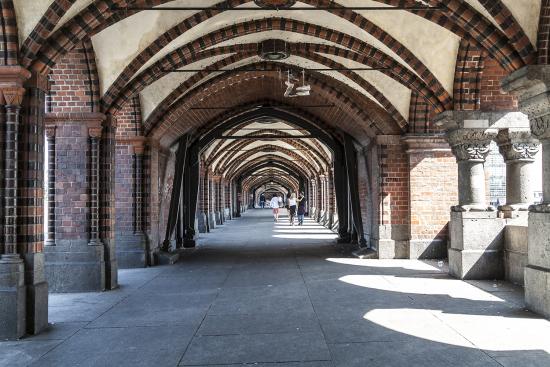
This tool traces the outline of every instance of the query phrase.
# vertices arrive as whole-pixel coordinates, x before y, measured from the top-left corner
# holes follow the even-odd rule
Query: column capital
[[[536,154],[540,151],[540,145],[537,139],[534,139],[530,131],[523,129],[519,130],[515,129],[508,129],[500,131],[496,138],[496,141],[499,146],[500,153],[502,154],[506,162],[534,162]]]
[[[25,88],[21,87],[2,87],[0,90],[1,94],[0,99],[0,104],[15,106],[20,106],[23,100],[25,93]]]
[[[102,133],[103,128],[101,127],[90,127],[88,130],[89,136],[96,139],[100,138]]]
[[[490,151],[490,143],[498,135],[498,130],[494,129],[456,129],[447,133],[447,140],[451,146],[452,151],[458,161],[470,161],[485,162],[486,159]]]
[[[550,139],[550,65],[529,65],[513,73],[504,79],[502,83],[502,89],[518,97],[520,110],[529,116],[531,124],[531,130],[534,136],[540,140],[545,140]]]
[[[50,139],[55,138],[56,130],[56,126],[54,125],[48,125],[46,126],[45,127],[45,133],[46,137]]]

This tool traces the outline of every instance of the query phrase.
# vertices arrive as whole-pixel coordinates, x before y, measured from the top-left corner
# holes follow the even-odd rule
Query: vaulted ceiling
[[[300,103],[307,105],[316,97],[318,103],[331,104],[344,111],[364,110],[364,117],[352,112],[345,118],[363,126],[365,136],[405,130],[408,122],[412,94],[420,95],[436,112],[451,108],[456,60],[462,38],[483,48],[509,72],[533,61],[541,1],[537,0],[305,0],[301,1],[277,0],[174,0],[14,0],[22,62],[44,73],[77,43],[91,37],[99,76],[102,109],[106,112],[118,110],[131,96],[140,95],[143,120],[152,124],[166,112],[180,104],[189,107],[189,100],[206,88],[217,91],[217,86],[236,78],[235,72],[214,72],[220,69],[245,68],[259,63],[258,43],[267,39],[284,39],[289,45],[290,57],[269,67],[284,71],[293,68],[298,75],[301,69],[334,69],[307,72],[308,83],[313,81],[313,98],[303,98]],[[294,7],[328,8],[333,10],[303,11],[284,9],[285,2]],[[255,72],[254,77],[272,78],[277,85],[275,72]],[[343,70],[347,68],[375,68],[380,70]],[[153,7],[173,9],[160,11],[145,10]],[[195,9],[176,11],[175,7]],[[228,8],[247,8],[239,12]],[[358,6],[376,8],[359,10]],[[412,8],[396,10],[395,6]],[[173,72],[187,69],[195,72]],[[225,97],[225,102],[231,104],[231,98]],[[269,9],[270,4],[282,9]],[[427,6],[438,8],[420,10]],[[279,86],[277,93],[285,90]]]

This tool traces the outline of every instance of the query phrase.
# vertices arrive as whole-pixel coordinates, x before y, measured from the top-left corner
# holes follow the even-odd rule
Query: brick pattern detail
[[[485,66],[483,70],[483,75],[481,81],[481,90],[480,94],[481,104],[481,110],[486,111],[518,111],[518,102],[517,97],[507,93],[503,93],[501,89],[501,80],[508,75],[507,71],[500,66],[494,59],[488,58],[485,61]]]
[[[134,157],[132,144],[130,142],[118,141],[116,145],[115,166],[115,199],[116,217],[115,226],[117,234],[132,234],[134,231],[134,198],[135,192],[134,169]]]
[[[440,128],[432,124],[432,119],[435,113],[435,112],[426,99],[421,96],[416,92],[412,92],[409,113],[409,120],[408,131],[411,133],[430,133],[435,132],[440,130]]]
[[[19,148],[18,156],[19,160],[18,169],[19,181],[18,206],[17,210],[18,216],[18,243],[21,253],[29,253],[42,252],[44,243],[43,224],[44,202],[43,204],[44,191],[43,187],[44,173],[44,114],[45,90],[38,80],[34,78],[29,84],[23,104],[21,123],[18,140]]]
[[[0,20],[1,24],[0,31],[0,66],[13,66],[18,65],[18,52],[19,48],[18,43],[18,31],[15,11],[12,0],[2,0],[0,3]]]
[[[542,0],[538,32],[538,38],[537,42],[538,56],[537,64],[545,65],[550,63],[550,0]]]
[[[481,82],[487,52],[480,47],[463,39],[460,44],[455,71],[454,94],[454,110],[479,110],[481,106],[481,99],[480,94],[482,85]]]
[[[95,112],[99,112],[99,82],[92,44],[90,39],[80,43],[69,53],[64,56],[55,66],[51,71],[49,76],[50,80],[50,94],[49,109],[52,113]]]
[[[88,148],[89,144],[88,129],[87,125],[79,122],[67,122],[57,127],[55,140],[56,144],[55,166],[58,167],[55,177],[55,229],[57,241],[88,241],[90,209],[89,204],[90,199],[89,186],[89,176],[88,172],[89,164]]]
[[[101,140],[100,163],[101,161],[100,172],[100,231],[103,242],[107,244],[113,244],[115,233],[115,215],[116,211],[115,206],[116,199],[115,192],[115,172],[116,162],[115,164],[116,144],[115,138],[116,132],[116,120],[112,116],[108,116],[104,124]],[[106,257],[108,256],[106,251]]]
[[[458,202],[458,182],[456,161],[451,152],[428,152],[409,153],[410,181],[410,226],[411,240],[423,240],[446,239],[448,234],[448,223],[450,219],[450,207]]]
[[[409,177],[408,158],[403,146],[399,143],[393,144],[380,143],[379,148],[380,176],[379,200],[380,204],[380,218],[379,222],[381,225],[394,224],[409,224]]]

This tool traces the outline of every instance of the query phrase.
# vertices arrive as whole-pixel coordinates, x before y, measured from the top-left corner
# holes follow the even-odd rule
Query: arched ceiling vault
[[[259,66],[256,55],[257,43],[266,39],[284,39],[290,43],[291,57],[284,62],[295,70],[319,66],[329,69],[354,68],[361,66],[382,67],[387,69],[369,72],[343,70],[306,74],[317,95],[307,101],[335,105],[332,115],[343,114],[349,125],[366,137],[378,134],[398,133],[406,128],[408,121],[408,100],[412,91],[424,98],[436,112],[452,108],[453,84],[456,58],[461,38],[481,47],[509,73],[534,61],[540,0],[339,0],[300,0],[296,5],[322,8],[330,4],[342,9],[327,11],[260,10],[251,0],[80,0],[10,0],[13,4],[19,42],[19,63],[44,73],[84,39],[91,39],[97,60],[104,112],[115,112],[132,97],[139,95],[150,134],[160,139],[172,128],[179,134],[186,129],[170,119],[188,119],[187,129],[223,115],[224,111],[191,113],[189,108],[202,103],[222,102],[224,93],[235,93],[261,79],[275,85],[274,76],[211,72],[220,68]],[[417,6],[423,4],[441,7],[437,10],[390,10],[374,11],[349,9],[358,6]],[[154,6],[219,6],[210,10],[177,11],[173,10],[155,11],[124,10],[128,7],[149,7]],[[187,67],[212,68],[204,72],[184,74],[164,71]],[[250,95],[236,101],[227,108],[254,102]],[[304,107],[303,111],[328,119],[326,111],[316,111]],[[229,11],[219,5],[250,8],[245,11]],[[283,100],[267,93],[257,99]],[[173,142],[176,138],[168,137],[165,142]],[[112,10],[113,5],[123,10]]]

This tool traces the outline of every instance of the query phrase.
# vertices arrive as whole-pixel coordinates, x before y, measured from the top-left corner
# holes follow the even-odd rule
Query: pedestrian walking
[[[263,192],[260,196],[259,200],[260,206],[260,208],[264,209],[265,207],[266,198]]]
[[[297,210],[297,206],[296,193],[292,193],[289,198],[288,201],[288,206],[290,225],[293,226],[294,224],[294,219],[296,215]]]
[[[297,209],[298,225],[301,226],[303,225],[304,217],[306,212],[306,208],[307,202],[305,196],[303,192],[300,192],[300,193],[297,199]]]
[[[279,210],[281,202],[282,204],[282,199],[278,196],[274,195],[271,199],[270,201],[270,205],[272,209],[275,223],[276,222],[278,222],[279,214]]]

